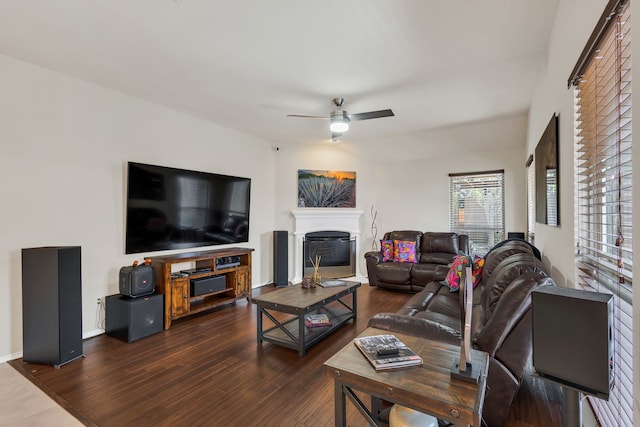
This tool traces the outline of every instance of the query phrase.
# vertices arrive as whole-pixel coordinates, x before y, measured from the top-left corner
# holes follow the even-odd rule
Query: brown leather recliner
[[[372,251],[365,253],[369,285],[389,290],[414,293],[420,291],[431,282],[445,279],[447,269],[438,269],[438,267],[446,266],[452,262],[455,256],[461,253],[469,254],[469,239],[467,235],[461,235],[451,232],[424,232],[409,230],[386,232],[382,240],[415,241],[417,250],[417,263],[383,262],[382,251]]]
[[[531,318],[531,293],[534,289],[555,284],[534,252],[522,241],[504,242],[497,248],[490,251],[487,255],[481,281],[474,290],[474,301],[472,311],[472,336],[473,348],[489,353],[489,366],[485,399],[482,416],[488,426],[501,426],[504,422],[524,376],[531,361],[532,343]],[[460,304],[460,292],[452,293],[448,287],[437,282],[432,282],[421,291],[410,298],[404,306],[395,313],[379,313],[369,320],[369,326],[459,345],[461,337]]]

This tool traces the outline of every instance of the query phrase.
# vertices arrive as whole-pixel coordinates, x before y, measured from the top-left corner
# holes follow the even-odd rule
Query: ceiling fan
[[[350,122],[364,120],[387,117],[394,116],[394,112],[390,109],[351,114],[342,109],[344,98],[336,98],[331,101],[338,108],[332,112],[329,117],[304,115],[287,115],[287,117],[309,118],[328,119],[330,120],[331,139],[335,141],[344,133],[348,131]]]

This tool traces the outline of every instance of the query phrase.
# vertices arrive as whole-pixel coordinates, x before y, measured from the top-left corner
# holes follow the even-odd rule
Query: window
[[[558,183],[557,168],[552,169],[547,169],[546,174],[546,215],[548,226],[558,226],[558,202],[557,204],[558,196]]]
[[[499,171],[481,172],[465,174],[449,174],[450,212],[450,231],[469,235],[472,254],[485,255],[492,246],[504,239],[504,170]]]
[[[630,9],[628,1],[610,1],[606,10],[570,78],[570,83],[575,86],[576,106],[576,148],[575,153],[576,175],[576,252],[577,282],[586,289],[613,294],[615,299],[614,322],[614,384],[609,402],[594,398],[589,399],[599,421],[604,426],[633,425],[633,407],[632,304],[632,213],[631,192],[632,188],[631,83],[631,54]]]
[[[527,240],[532,243],[534,243],[535,237],[535,223],[536,219],[535,212],[535,160],[532,154],[530,155],[526,163],[527,171]]]

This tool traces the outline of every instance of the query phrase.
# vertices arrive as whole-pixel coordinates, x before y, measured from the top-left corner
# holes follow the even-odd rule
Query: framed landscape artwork
[[[355,208],[356,183],[356,173],[347,171],[334,171],[318,170],[298,169],[298,207],[345,208]]]

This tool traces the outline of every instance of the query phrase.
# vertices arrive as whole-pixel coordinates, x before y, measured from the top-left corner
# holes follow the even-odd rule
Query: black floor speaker
[[[284,287],[288,285],[288,231],[277,230],[273,232],[273,261],[274,281],[275,287]]]
[[[532,292],[532,359],[535,373],[542,377],[586,394],[592,395],[608,401],[613,378],[614,361],[614,347],[613,323],[614,301],[612,295],[603,293],[553,286],[547,286]]]
[[[111,336],[128,342],[132,342],[159,332],[163,329],[163,294],[155,294],[143,297],[132,298],[118,294],[106,297],[105,308],[105,332]]]
[[[77,246],[43,247],[22,249],[22,304],[23,326],[23,362],[53,365],[57,368],[64,364],[83,356],[82,327],[81,260],[81,248]]]

